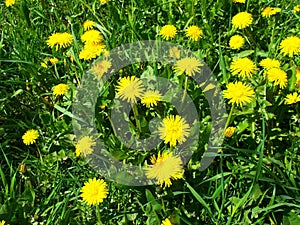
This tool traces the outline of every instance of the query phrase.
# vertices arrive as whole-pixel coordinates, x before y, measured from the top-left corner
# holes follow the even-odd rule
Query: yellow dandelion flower
[[[177,32],[177,30],[175,26],[173,25],[167,25],[163,26],[159,33],[159,35],[161,35],[165,40],[169,40],[174,38]]]
[[[6,222],[3,220],[0,222],[0,225],[5,225]]]
[[[299,65],[296,69],[296,81],[295,86],[298,88],[300,88],[300,67]]]
[[[147,91],[143,94],[143,95],[141,99],[141,102],[144,106],[145,104],[147,108],[149,108],[157,105],[157,102],[162,100],[162,97],[160,93],[156,90],[153,91],[151,90]]]
[[[11,6],[15,4],[15,0],[5,0],[5,4],[7,8],[8,7]]]
[[[167,217],[166,219],[162,221],[161,225],[172,225],[169,219]]]
[[[125,77],[120,80],[116,88],[117,92],[117,97],[121,98],[121,99],[131,103],[136,103],[138,98],[141,98],[144,92],[144,87],[142,82],[143,81],[138,78],[134,76],[128,76],[130,77]]]
[[[73,41],[73,36],[70,34],[66,32],[62,33],[54,33],[50,36],[46,42],[49,47],[54,48],[52,47],[56,46],[56,50],[60,48],[65,48],[71,45]]]
[[[281,41],[280,45],[281,53],[283,53],[285,55],[289,55],[289,57],[293,57],[294,54],[299,54],[300,52],[300,38],[296,36],[290,36]]]
[[[170,146],[176,146],[177,142],[181,144],[186,141],[186,139],[188,136],[190,131],[190,127],[186,120],[178,115],[174,116],[174,115],[167,116],[169,117],[164,118],[160,125],[161,125],[158,129],[160,137],[163,140],[165,144],[170,143]]]
[[[253,21],[252,14],[245,12],[241,12],[239,13],[234,16],[233,16],[232,20],[232,24],[234,28],[243,29],[251,25]]]
[[[263,17],[267,18],[280,12],[281,12],[281,9],[279,8],[266,6],[268,7],[264,8],[264,9],[261,14],[262,14]]]
[[[254,99],[255,92],[253,90],[250,86],[239,81],[239,82],[234,83],[230,83],[227,85],[227,89],[223,92],[225,98],[230,99],[229,103],[234,104],[241,106],[248,103],[252,102]]]
[[[23,142],[25,145],[29,145],[35,143],[37,138],[39,137],[39,134],[37,130],[32,129],[27,131],[26,131],[22,137],[23,141]]]
[[[169,55],[172,59],[173,58],[179,59],[180,57],[180,51],[177,46],[172,47],[169,51]]]
[[[266,59],[261,60],[259,64],[261,66],[265,69],[267,70],[273,68],[279,68],[280,66],[280,61],[275,59],[268,58],[264,58]]]
[[[287,95],[285,99],[285,104],[293,104],[299,102],[300,102],[300,94],[299,96],[297,92],[293,92],[295,93],[289,94]]]
[[[295,12],[295,13],[300,11],[300,5],[296,5],[295,7],[294,5],[293,12]]]
[[[198,41],[201,37],[203,35],[203,31],[197,26],[193,25],[194,26],[189,26],[186,30],[186,36],[192,40],[194,41]]]
[[[93,141],[92,137],[88,136],[83,136],[77,143],[75,147],[76,151],[76,156],[80,156],[81,155],[85,157],[87,155],[92,153],[93,151],[93,146],[96,146],[96,142],[94,141]]]
[[[101,5],[102,4],[105,4],[109,2],[111,0],[100,0]]]
[[[240,35],[235,35],[231,37],[229,41],[229,44],[230,48],[234,49],[238,49],[242,47],[243,46],[245,42],[244,38]]]
[[[105,73],[107,73],[112,64],[111,63],[110,61],[106,60],[101,60],[103,61],[96,62],[92,67],[90,71],[92,74],[96,75],[98,79],[102,79],[101,78]]]
[[[184,73],[188,76],[192,76],[196,73],[201,71],[200,67],[204,65],[196,58],[194,57],[188,57],[181,59],[176,61],[176,62],[174,66],[174,71],[178,76],[183,74]]]
[[[65,84],[59,84],[53,87],[53,95],[57,96],[59,95],[63,95],[67,93],[69,89],[69,86]]]
[[[81,190],[81,194],[80,196],[82,197],[83,201],[90,205],[98,205],[98,204],[103,202],[103,201],[107,196],[109,192],[107,187],[108,185],[105,181],[101,179],[99,180],[95,178],[91,179],[91,177],[84,185]]]
[[[245,3],[247,1],[245,0],[232,0],[232,2],[237,3]]]
[[[147,178],[157,180],[158,186],[159,184],[161,188],[164,184],[166,187],[170,187],[172,184],[171,180],[175,180],[180,179],[183,177],[183,172],[182,161],[180,157],[178,156],[174,156],[172,152],[163,152],[162,155],[159,151],[157,158],[153,155],[150,160],[151,160],[152,165],[146,168],[145,170]]]
[[[53,65],[58,63],[60,61],[56,58],[49,58],[49,62]]]
[[[252,75],[256,73],[257,69],[253,61],[248,58],[244,57],[246,58],[240,58],[233,60],[233,61],[230,66],[230,70],[233,75],[237,75],[240,77],[244,78],[248,78],[252,76]]]
[[[90,30],[94,28],[93,27],[95,26],[95,23],[94,22],[90,20],[87,20],[83,23],[83,27],[84,31]]]
[[[101,33],[99,32],[101,31],[95,30],[89,30],[85,32],[81,37],[82,42],[87,43],[101,43],[103,39],[103,37]]]
[[[228,137],[232,137],[236,130],[236,127],[231,127],[233,126],[229,127],[225,130],[225,136]]]
[[[281,69],[279,68],[271,68],[266,72],[266,76],[268,81],[274,82],[274,85],[279,85],[281,89],[282,88],[286,87],[287,83],[287,73]]]
[[[41,62],[40,65],[45,68],[49,68],[48,67],[46,62]]]
[[[88,43],[84,45],[84,47],[80,53],[79,56],[80,59],[88,60],[96,58],[102,54],[103,53],[104,55],[105,51],[105,45],[102,43]]]

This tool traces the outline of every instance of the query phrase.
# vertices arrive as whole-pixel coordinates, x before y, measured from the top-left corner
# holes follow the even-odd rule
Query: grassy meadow
[[[65,225],[69,224],[146,225],[198,225],[206,224],[229,225],[233,224],[250,225],[300,225],[300,2],[291,0],[159,0],[73,0],[3,0],[0,4],[0,72],[0,225]],[[161,62],[138,62],[117,71],[110,53],[119,46],[144,40],[165,41],[182,48],[171,48],[167,57],[174,59],[174,65]],[[220,95],[227,113],[223,114],[224,124],[218,131],[222,137],[222,143],[217,147],[214,161],[202,171],[200,162],[207,149],[212,129],[212,116],[208,96],[214,96],[216,85],[209,84],[204,87],[193,80],[201,75],[203,62],[209,67],[222,90]],[[110,174],[93,169],[89,160],[98,150],[103,155],[108,154],[122,165],[135,165],[152,182],[144,185],[126,185],[111,178]],[[87,100],[90,96],[81,93],[79,88],[90,83],[82,81],[88,76],[93,76],[91,83],[104,79],[102,89],[96,91],[92,121],[95,125],[96,134],[82,122],[84,112],[90,108],[83,104],[80,116],[74,114],[74,102],[78,95]],[[156,84],[141,82],[150,75],[170,80],[183,90],[183,94],[156,91]],[[127,132],[119,131],[111,118],[112,110],[123,112],[123,103],[129,103],[133,109],[125,120],[129,127]],[[197,110],[197,121],[190,121],[187,116],[165,99],[176,98],[183,104],[189,98]],[[153,149],[147,150],[137,145],[140,151],[134,148],[135,138],[148,138],[153,131],[160,141]],[[186,162],[181,156],[186,153],[178,150],[190,142],[193,135],[199,136],[193,144],[193,154]],[[111,172],[115,169],[117,179],[134,182],[134,173],[119,173],[115,166],[104,162]],[[131,146],[124,144],[118,137],[118,132],[129,136]],[[162,121],[153,128],[150,122],[154,117]],[[113,76],[105,80],[105,74],[114,72]],[[186,56],[182,49],[187,50],[193,54]],[[74,129],[80,130],[80,135],[74,134]],[[99,147],[99,140],[104,144]]]

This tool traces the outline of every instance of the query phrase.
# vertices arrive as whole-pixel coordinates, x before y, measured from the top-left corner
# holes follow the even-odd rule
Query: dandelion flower
[[[53,65],[58,63],[60,61],[56,58],[49,58],[49,62]]]
[[[267,80],[275,83],[273,84],[275,85],[279,85],[281,89],[282,88],[286,87],[287,83],[287,76],[286,72],[279,68],[272,68],[266,72]]]
[[[7,8],[8,7],[11,6],[15,4],[15,0],[5,0],[5,4]]]
[[[5,225],[5,221],[3,219],[0,223],[0,225]]]
[[[147,178],[151,179],[155,179],[160,186],[161,188],[164,184],[166,187],[170,187],[172,184],[171,180],[175,180],[180,179],[183,177],[183,172],[182,161],[180,157],[178,156],[174,156],[172,152],[163,152],[162,155],[159,151],[157,158],[153,155],[150,160],[153,165],[145,169],[146,174]]]
[[[162,221],[161,225],[172,225],[169,219],[167,218],[163,221]]]
[[[80,156],[80,154],[85,157],[87,155],[92,153],[93,151],[93,146],[96,146],[96,142],[94,141],[93,141],[92,137],[88,136],[84,136],[78,141],[75,147],[76,151],[76,156]]]
[[[88,60],[93,59],[101,55],[102,53],[105,54],[105,45],[102,43],[88,43],[84,45],[84,47],[80,53],[79,56],[80,59]]]
[[[103,200],[107,197],[108,193],[107,184],[104,180],[101,179],[99,180],[95,178],[92,179],[90,178],[87,183],[86,181],[80,192],[82,192],[80,196],[82,197],[83,201],[90,205],[98,205],[98,204],[103,202]]]
[[[233,61],[230,66],[230,71],[231,71],[233,75],[237,75],[240,77],[244,78],[248,78],[252,76],[252,75],[256,73],[257,68],[254,63],[253,61],[248,58],[244,57],[246,58],[240,58],[233,60]]]
[[[60,48],[65,48],[71,45],[73,41],[73,36],[70,34],[66,32],[62,33],[54,33],[50,36],[46,42],[49,47],[54,48],[52,47],[56,46],[56,50],[58,50]]]
[[[298,88],[300,88],[300,67],[299,65],[296,69],[296,81],[295,86]]]
[[[141,97],[141,102],[144,106],[145,104],[147,108],[149,108],[157,105],[157,102],[162,100],[162,97],[160,93],[156,90],[153,91],[151,90],[144,92],[142,99]]]
[[[289,55],[289,57],[293,57],[294,54],[299,54],[300,52],[300,38],[296,36],[290,36],[281,41],[280,45],[281,53],[283,53],[285,55]]]
[[[231,37],[229,41],[229,44],[230,48],[234,49],[238,49],[242,47],[243,46],[245,42],[244,38],[240,35],[235,35]]]
[[[300,94],[299,96],[297,92],[293,92],[295,93],[289,94],[287,95],[285,99],[285,104],[293,104],[299,102],[300,102]]]
[[[69,86],[65,84],[59,84],[55,86],[54,86],[53,90],[53,94],[56,96],[61,95],[63,95],[67,93],[69,89]]]
[[[96,62],[92,67],[90,72],[92,72],[95,76],[96,74],[98,79],[99,79],[106,73],[107,73],[112,64],[111,63],[110,61],[106,60],[101,60],[103,61]]]
[[[300,11],[300,5],[295,5],[297,6],[294,6],[293,10],[295,13]]]
[[[178,115],[174,116],[175,115],[171,115],[165,118],[164,118],[160,125],[161,125],[158,129],[160,137],[164,142],[165,144],[170,143],[170,146],[176,146],[177,142],[181,144],[186,141],[186,139],[188,136],[190,131],[190,127],[186,120]]]
[[[85,32],[81,37],[82,42],[87,43],[101,43],[103,39],[103,37],[101,33],[99,32],[101,31],[95,30],[89,30]]]
[[[268,70],[272,68],[279,68],[280,66],[280,61],[275,59],[268,58],[264,58],[266,59],[261,60],[259,64],[261,66],[265,69]]]
[[[224,90],[224,96],[225,98],[230,99],[229,103],[234,104],[241,106],[248,103],[252,102],[254,100],[254,96],[255,92],[253,90],[249,85],[243,84],[241,81],[234,83],[229,83],[227,86],[227,90]]]
[[[237,3],[245,3],[246,0],[232,0],[232,2]]]
[[[163,26],[159,33],[165,40],[173,39],[175,36],[177,32],[177,30],[175,26],[173,25],[167,25]]]
[[[26,131],[24,135],[22,136],[23,142],[25,145],[29,145],[35,143],[37,138],[39,137],[39,134],[37,130],[32,129],[27,131]]]
[[[232,137],[236,130],[236,127],[231,127],[233,126],[229,127],[225,130],[225,137]]]
[[[49,68],[48,67],[46,62],[41,62],[40,65],[45,68]]]
[[[252,14],[245,12],[241,12],[237,14],[232,18],[232,24],[234,28],[243,29],[251,25],[253,21]]]
[[[261,14],[262,14],[263,17],[267,18],[280,12],[281,12],[281,9],[280,8],[276,8],[270,7],[269,6],[265,8],[264,9]]]
[[[172,59],[173,58],[179,59],[180,57],[180,51],[177,46],[172,47],[169,51],[169,55]]]
[[[184,73],[188,76],[193,76],[196,72],[200,72],[200,67],[204,65],[196,58],[194,57],[187,57],[176,61],[176,63],[174,66],[174,70],[175,72],[178,76],[183,74]]]
[[[144,87],[142,82],[143,81],[138,78],[134,76],[128,76],[130,77],[125,77],[120,80],[116,88],[117,92],[117,97],[122,98],[120,99],[125,100],[128,102],[132,103],[132,104],[137,102],[137,99],[142,97],[144,91]]]
[[[194,41],[198,41],[201,37],[203,35],[203,31],[197,26],[193,25],[194,26],[189,26],[186,30],[186,36],[192,40]]]
[[[83,23],[83,27],[84,31],[90,30],[94,28],[93,27],[95,26],[95,23],[94,22],[90,20],[87,20]]]
[[[102,4],[105,4],[109,2],[111,0],[100,0],[101,5]]]

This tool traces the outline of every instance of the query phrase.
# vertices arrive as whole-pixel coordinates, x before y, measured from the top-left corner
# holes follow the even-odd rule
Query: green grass
[[[78,57],[83,45],[79,37],[84,33],[82,24],[87,18],[97,23],[97,28],[103,35],[107,49],[111,50],[123,44],[144,40],[164,40],[158,34],[161,27],[167,24],[175,24],[179,34],[170,42],[182,45],[204,60],[218,80],[223,91],[229,83],[240,79],[230,73],[230,65],[233,59],[239,57],[248,57],[253,60],[259,69],[256,75],[245,81],[252,86],[256,94],[255,100],[246,106],[234,108],[230,122],[231,126],[238,127],[232,138],[225,138],[212,164],[204,171],[198,170],[201,157],[207,146],[211,127],[210,108],[200,87],[190,80],[188,84],[188,93],[199,109],[200,138],[197,150],[185,167],[184,178],[173,182],[171,188],[161,188],[155,185],[137,187],[123,185],[107,179],[109,186],[109,195],[100,206],[102,224],[113,224],[160,225],[164,219],[169,218],[173,224],[218,224],[222,225],[239,224],[270,224],[295,225],[300,224],[300,102],[290,105],[284,104],[284,98],[289,93],[300,91],[295,87],[296,67],[300,65],[299,54],[290,58],[280,53],[279,45],[284,38],[294,35],[299,37],[300,27],[300,12],[292,12],[297,1],[246,0],[245,4],[228,1],[188,0],[140,0],[120,1],[112,0],[102,6],[98,0],[89,1],[79,0],[72,1],[18,0],[12,7],[6,7],[3,0],[0,4],[1,19],[0,26],[0,174],[0,219],[11,225],[40,224],[97,224],[96,208],[85,204],[80,196],[80,189],[89,178],[107,178],[91,168],[84,158],[75,156],[75,147],[77,140],[73,131],[72,119],[76,116],[71,112],[76,90],[93,60],[84,61]],[[128,75],[145,76],[151,74],[168,78],[183,88],[185,79],[173,75],[171,66],[153,62],[132,64],[117,73],[99,96],[97,105],[105,108],[96,110],[97,129],[100,137],[113,155],[121,161],[141,165],[160,149],[169,149],[168,145],[162,143],[153,151],[144,153],[128,148],[115,137],[109,118],[115,95],[114,88],[119,78]],[[288,86],[281,90],[264,79],[264,72],[258,62],[267,57],[280,60],[282,69],[288,74]],[[142,131],[149,132],[147,120],[157,116],[161,118],[176,112],[169,104],[163,103],[155,110],[147,111],[139,103],[138,108]],[[70,32],[75,40],[69,48],[57,50],[46,45],[46,41],[53,32]],[[231,18],[242,10],[253,13],[254,23],[245,30],[232,29]],[[197,25],[204,31],[203,37],[197,43],[185,37],[185,28],[191,25]],[[22,136],[28,129],[37,129],[40,135],[36,143],[28,146],[22,142]],[[230,49],[228,43],[233,34],[240,34],[245,37],[247,43],[239,50]],[[68,84],[71,90],[64,96],[55,97],[52,93],[52,87],[60,83]],[[260,15],[265,6],[279,7],[283,11],[267,19]],[[48,68],[41,67],[40,63],[51,57],[59,58],[59,63],[55,65],[48,64]],[[136,131],[134,118],[130,122],[132,132]],[[26,165],[26,171],[20,172],[21,165]],[[231,105],[226,105],[228,113]]]

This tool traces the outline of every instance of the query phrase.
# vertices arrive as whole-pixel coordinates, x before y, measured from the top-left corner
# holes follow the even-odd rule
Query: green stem
[[[113,123],[109,115],[108,114],[108,119],[110,123],[115,136],[117,136],[117,134]]]
[[[38,153],[42,166],[43,164],[43,160],[41,152],[37,144],[35,142],[35,144],[37,148]]]
[[[226,130],[230,123],[230,122],[233,112],[235,104],[232,104],[232,106],[228,117],[226,122],[225,129]]]
[[[136,104],[133,104],[132,106],[133,112],[137,127],[140,133],[141,133],[141,128],[140,121],[138,119],[138,110]]]
[[[188,85],[188,76],[186,76],[185,82],[184,93],[181,101],[182,105],[186,97]]]
[[[100,209],[98,203],[96,206],[97,223],[99,225],[103,225],[101,221]]]

